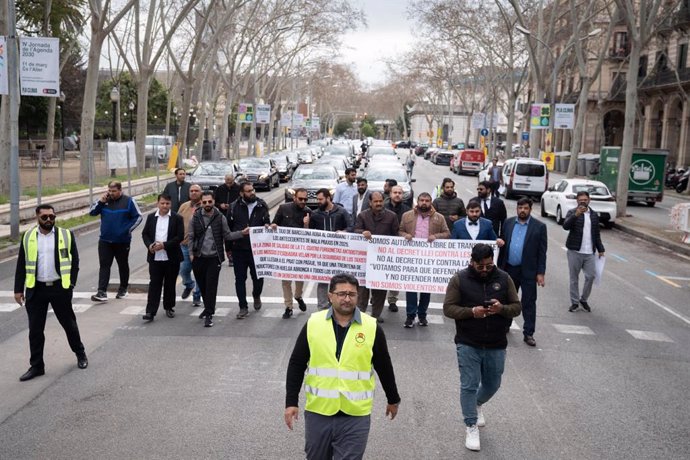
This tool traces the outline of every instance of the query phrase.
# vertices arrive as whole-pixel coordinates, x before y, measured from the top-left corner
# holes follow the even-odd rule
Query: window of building
[[[688,66],[687,65],[688,44],[684,43],[683,44],[679,44],[677,54],[678,52],[678,56],[677,69],[680,70],[684,69]]]
[[[668,70],[668,54],[666,49],[662,51],[656,51],[655,68],[655,72],[663,72]]]
[[[627,32],[616,32],[614,36],[614,50],[615,55],[620,56],[625,56],[627,53],[628,43]]]

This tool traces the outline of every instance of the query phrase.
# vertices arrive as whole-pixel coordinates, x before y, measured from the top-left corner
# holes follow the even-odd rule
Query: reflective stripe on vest
[[[58,227],[54,227],[58,234],[58,259],[59,274],[61,281],[61,285],[64,289],[68,289],[71,284],[71,267],[72,263],[71,244],[71,234],[68,230]],[[38,243],[37,239],[38,231],[38,226],[25,233],[23,239],[25,255],[25,267],[26,273],[25,284],[26,288],[31,288],[35,287],[36,281],[38,250]]]
[[[309,367],[306,373],[304,386],[307,399],[306,410],[323,415],[333,415],[340,411],[353,416],[370,415],[374,396],[375,380],[372,370],[373,343],[376,335],[376,319],[361,313],[362,324],[352,322],[343,343],[340,360],[336,360],[336,340],[332,319],[326,317],[327,309],[311,315],[307,325],[307,335],[310,351]]]

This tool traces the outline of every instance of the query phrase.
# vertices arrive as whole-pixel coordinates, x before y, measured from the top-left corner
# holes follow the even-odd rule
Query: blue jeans
[[[461,392],[460,397],[461,406],[465,424],[471,426],[477,424],[477,405],[482,405],[491,399],[500,387],[504,366],[506,353],[506,349],[481,349],[462,344],[457,344],[457,356],[460,373]]]
[[[195,288],[193,295],[193,300],[201,300],[201,291],[197,283],[195,287],[195,282],[192,278],[192,263],[189,256],[189,250],[188,246],[180,245],[183,255],[183,260],[181,264],[179,273],[182,278],[182,284],[187,288]]]
[[[425,318],[430,301],[430,293],[406,292],[406,311],[407,315],[413,317],[417,316],[420,318]]]

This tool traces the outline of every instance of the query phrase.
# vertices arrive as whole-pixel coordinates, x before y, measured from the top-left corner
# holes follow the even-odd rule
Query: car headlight
[[[260,180],[264,180],[268,178],[269,177],[265,174],[261,174],[259,177]]]

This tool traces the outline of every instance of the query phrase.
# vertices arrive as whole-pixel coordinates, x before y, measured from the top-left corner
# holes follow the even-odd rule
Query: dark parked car
[[[284,152],[281,152],[270,155],[270,157],[275,163],[278,170],[278,173],[281,181],[285,182],[289,181],[297,165],[290,162],[286,153]]]
[[[187,173],[185,180],[192,184],[197,184],[201,186],[203,190],[214,190],[220,185],[224,183],[224,179],[227,174],[234,174],[236,182],[241,183],[244,179],[236,163],[227,162],[201,162],[191,171]]]
[[[425,143],[415,146],[415,152],[414,150],[415,155],[419,156],[424,155],[425,152],[429,149],[430,145]]]
[[[306,189],[308,198],[307,205],[312,208],[318,207],[317,195],[317,191],[322,188],[328,188],[331,194],[335,194],[335,189],[339,181],[338,173],[332,165],[318,164],[305,164],[301,165],[296,169],[290,182],[285,190],[285,202],[293,202],[295,189],[302,188]]]
[[[269,158],[242,158],[239,163],[239,167],[246,181],[251,182],[255,188],[262,188],[269,190],[273,187],[278,187],[280,183],[280,177],[275,162]]]
[[[434,164],[441,165],[445,165],[449,166],[454,156],[453,152],[448,150],[440,150],[431,156],[431,160]]]

